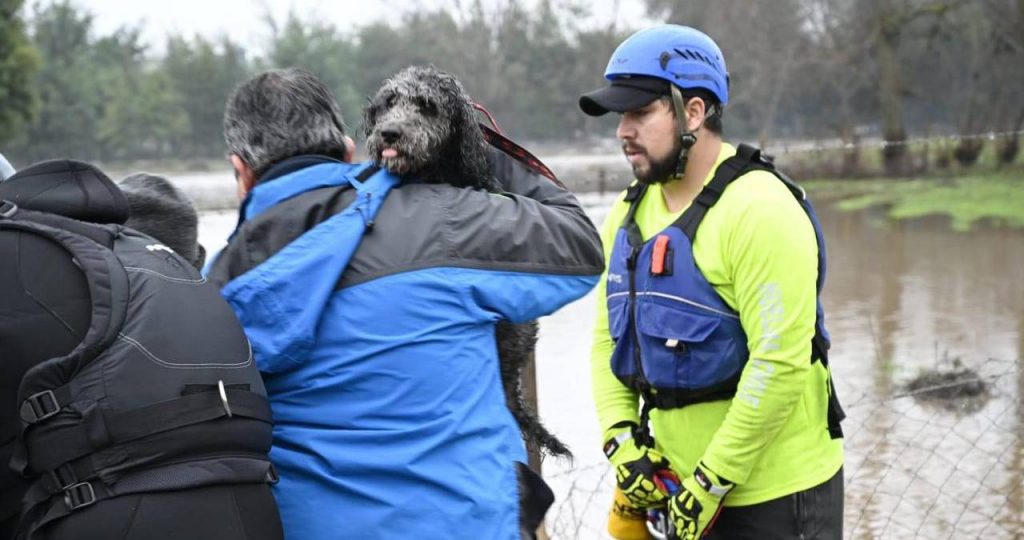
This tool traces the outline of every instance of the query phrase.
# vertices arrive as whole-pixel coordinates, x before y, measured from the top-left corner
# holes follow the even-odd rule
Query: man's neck
[[[664,184],[661,191],[666,207],[672,213],[677,213],[686,208],[700,192],[708,175],[716,163],[721,150],[721,137],[705,132],[699,136],[696,144],[690,149],[684,174],[681,179],[671,181]]]

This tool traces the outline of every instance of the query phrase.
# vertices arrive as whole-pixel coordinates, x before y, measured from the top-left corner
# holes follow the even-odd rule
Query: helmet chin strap
[[[674,84],[669,83],[671,94],[678,124],[678,132],[681,144],[681,150],[677,160],[676,169],[674,173],[674,178],[683,178],[685,169],[688,159],[688,153],[697,141],[696,130],[690,131],[687,129],[683,99],[679,88]]]

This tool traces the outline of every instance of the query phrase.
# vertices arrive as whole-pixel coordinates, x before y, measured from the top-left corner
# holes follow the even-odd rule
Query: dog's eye
[[[422,114],[426,116],[434,116],[438,113],[436,105],[432,102],[426,99],[418,96],[415,100],[416,105]]]
[[[396,94],[389,94],[385,101],[387,107],[389,108],[393,106],[394,106],[395,102],[396,102],[397,98]]]

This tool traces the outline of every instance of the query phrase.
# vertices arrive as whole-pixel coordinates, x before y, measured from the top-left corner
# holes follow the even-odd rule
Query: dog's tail
[[[527,444],[551,456],[571,459],[573,455],[570,449],[557,437],[553,434],[543,425],[535,411],[531,410],[524,400],[519,399],[518,406],[511,406],[510,410],[517,422]]]

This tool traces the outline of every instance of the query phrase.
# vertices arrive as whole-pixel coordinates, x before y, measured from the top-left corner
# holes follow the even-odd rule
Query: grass
[[[982,223],[993,226],[1024,229],[1024,166],[1017,165],[1000,169],[972,171],[957,177],[932,176],[913,179],[819,180],[804,182],[805,186],[814,198],[835,203],[840,210],[853,211],[880,206],[887,207],[889,217],[897,220],[939,215],[950,217],[953,230],[966,231]]]

